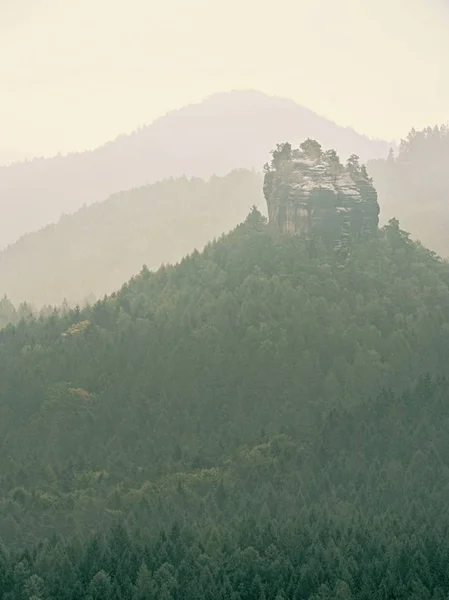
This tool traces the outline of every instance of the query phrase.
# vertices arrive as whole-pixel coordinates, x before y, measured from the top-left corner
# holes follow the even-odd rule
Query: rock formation
[[[321,146],[316,141],[308,139],[297,149],[292,149],[290,143],[279,144],[272,154],[272,162],[265,166],[264,193],[267,203],[270,223],[278,227],[281,232],[302,235],[311,240],[318,240],[346,255],[352,241],[361,236],[372,235],[377,231],[379,218],[379,208],[376,191],[364,166],[360,166],[357,155],[352,155],[348,160],[346,166],[342,165],[338,156],[334,150],[323,152]]]

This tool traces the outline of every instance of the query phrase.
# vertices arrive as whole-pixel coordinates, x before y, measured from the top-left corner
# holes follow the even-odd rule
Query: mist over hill
[[[177,262],[152,271],[144,267],[116,292],[89,306],[43,310],[39,316],[1,299],[0,346],[0,593],[5,599],[130,600],[162,599],[301,600],[357,599],[390,598],[444,599],[447,587],[448,443],[449,264],[413,240],[395,218],[379,230],[377,195],[367,171],[353,154],[344,165],[337,154],[308,139],[295,149],[288,143],[278,144],[263,172],[269,222],[255,206],[239,226]],[[137,256],[183,251],[190,244],[236,218],[254,198],[261,203],[261,174],[241,169],[225,177],[173,179],[112,196],[10,246],[10,283],[19,278],[44,295],[61,281],[75,292],[112,272],[119,278]]]
[[[15,241],[24,233],[34,231],[59,219],[62,214],[73,212],[85,205],[104,200],[113,193],[142,186],[168,177],[191,176],[207,178],[214,174],[223,175],[236,168],[259,169],[268,158],[268,153],[279,140],[288,138],[295,144],[310,136],[325,146],[334,148],[345,158],[354,151],[363,160],[387,156],[389,146],[386,142],[370,139],[349,128],[341,127],[292,101],[251,91],[235,91],[213,95],[200,103],[181,108],[128,135],[121,135],[114,140],[92,151],[44,159],[40,158],[0,168],[0,209],[2,213],[0,224],[0,248]]]
[[[29,153],[20,152],[9,148],[0,146],[0,168],[17,162],[32,158]]]
[[[444,76],[449,50],[449,0],[284,2],[279,8],[258,2],[115,1],[0,0],[0,569],[0,600],[449,600],[449,78]]]
[[[0,252],[0,297],[6,294],[15,305],[25,301],[38,308],[45,304],[61,304],[65,299],[71,304],[80,303],[113,292],[146,264],[151,269],[157,268],[163,263],[175,263],[195,249],[201,250],[206,243],[230,230],[243,219],[253,205],[266,212],[262,189],[262,176],[254,171],[236,170],[223,177],[213,176],[208,181],[198,178],[185,178],[171,179],[114,195],[105,201],[81,208],[73,214],[62,217],[57,223],[49,225],[34,233],[26,235]]]
[[[445,257],[449,257],[449,211],[448,207],[449,193],[449,129],[447,125],[429,127],[419,131],[413,128],[405,139],[401,141],[397,154],[391,153],[388,158],[369,161],[368,168],[377,188],[381,205],[381,218],[384,223],[393,217],[400,218],[402,225],[412,234],[413,238],[421,240],[423,244]]]

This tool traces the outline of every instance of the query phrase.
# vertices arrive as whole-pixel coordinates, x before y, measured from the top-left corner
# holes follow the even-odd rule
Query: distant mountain
[[[23,233],[35,230],[58,219],[62,214],[74,212],[82,206],[106,199],[112,193],[145,185],[171,176],[178,177],[183,175],[207,178],[213,174],[223,175],[235,168],[259,169],[268,158],[268,153],[279,140],[288,139],[295,145],[311,136],[326,147],[335,148],[343,158],[354,152],[364,160],[387,156],[389,145],[385,142],[371,139],[357,133],[353,129],[341,127],[290,100],[272,97],[254,91],[235,91],[213,95],[200,103],[172,112],[130,135],[123,135],[92,151],[45,159],[38,159],[0,168],[0,248],[18,239]]]
[[[210,180],[180,178],[168,180],[112,196],[108,200],[82,208],[73,215],[62,217],[58,223],[47,226],[35,233],[25,235],[17,242],[0,251],[0,298],[6,294],[16,306],[25,300],[37,308],[47,304],[61,304],[65,298],[72,304],[113,292],[146,264],[150,268],[158,268],[161,263],[176,262],[196,248],[201,250],[206,243],[231,229],[246,216],[253,204],[266,211],[262,190],[262,176],[254,171],[236,170],[224,177],[213,176]],[[0,300],[0,328],[1,324],[1,304]]]

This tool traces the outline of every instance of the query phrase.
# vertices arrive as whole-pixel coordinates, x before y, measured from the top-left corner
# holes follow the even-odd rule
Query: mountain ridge
[[[41,158],[0,167],[0,208],[4,214],[0,227],[0,249],[13,242],[24,233],[36,230],[56,220],[64,213],[72,213],[82,206],[106,199],[111,194],[151,183],[165,178],[182,176],[209,177],[214,174],[222,175],[236,168],[259,169],[268,157],[268,152],[281,139],[288,137],[294,143],[310,136],[324,145],[335,148],[343,157],[355,152],[364,160],[386,156],[389,146],[387,142],[369,139],[351,129],[342,127],[291,100],[268,96],[260,92],[235,91],[215,94],[200,102],[172,111],[130,134],[123,134],[93,150],[48,158]]]

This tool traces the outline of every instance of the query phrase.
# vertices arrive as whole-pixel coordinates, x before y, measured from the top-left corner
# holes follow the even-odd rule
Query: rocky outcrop
[[[302,235],[309,239],[319,240],[341,252],[347,253],[352,241],[361,236],[373,235],[377,230],[379,218],[379,208],[376,191],[364,166],[360,166],[357,156],[352,155],[344,167],[334,149],[324,152],[319,144],[309,138],[297,149],[292,149],[289,143],[278,145],[272,156],[271,164],[265,166],[264,193],[267,203],[270,222],[279,228],[281,232]]]

